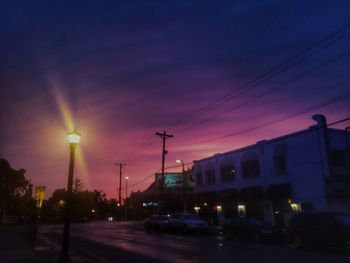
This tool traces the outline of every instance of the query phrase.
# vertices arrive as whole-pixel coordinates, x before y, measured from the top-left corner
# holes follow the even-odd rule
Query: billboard
[[[192,174],[193,173],[185,173],[184,177],[182,173],[164,173],[164,185],[165,189],[181,189],[182,187],[189,188],[194,188],[194,180]],[[156,173],[155,177],[155,181],[157,186],[160,186],[162,174],[160,173]],[[185,183],[183,186],[183,176],[185,179]]]

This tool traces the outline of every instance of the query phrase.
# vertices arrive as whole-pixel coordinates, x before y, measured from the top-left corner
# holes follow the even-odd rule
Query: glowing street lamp
[[[67,188],[66,199],[64,223],[63,235],[62,244],[61,258],[63,262],[70,262],[69,255],[69,237],[70,233],[71,211],[71,207],[73,179],[74,168],[75,152],[77,146],[80,140],[81,134],[75,130],[68,133],[68,139],[70,146],[70,155],[69,164],[68,181]]]
[[[74,131],[69,132],[68,135],[68,140],[71,145],[74,144],[75,144],[75,146],[80,142],[81,134],[76,131],[76,129],[74,129]]]
[[[183,206],[185,212],[187,210],[186,206],[185,195],[185,167],[184,163],[182,159],[177,159],[176,161],[177,163],[181,163],[182,165],[182,194]]]
[[[184,164],[183,160],[179,159],[178,160],[177,158],[176,163],[181,163],[183,168],[183,170],[185,170],[184,165]]]

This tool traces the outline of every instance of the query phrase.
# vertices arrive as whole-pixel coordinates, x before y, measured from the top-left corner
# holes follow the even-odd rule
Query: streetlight
[[[348,132],[350,131],[350,127],[346,127],[345,129],[346,133],[345,132],[346,140],[346,146],[348,154],[348,158],[349,158],[348,160],[350,160],[350,145],[349,146]]]
[[[125,190],[126,188],[125,195],[125,204],[124,202],[125,208],[125,219],[127,219],[127,193],[128,181],[129,177],[127,175],[125,178]]]
[[[182,159],[177,159],[176,161],[177,163],[181,163],[182,165],[182,195],[183,205],[184,211],[188,210],[186,209],[185,192],[185,167],[184,163]]]
[[[69,165],[68,180],[66,198],[65,205],[66,203],[65,209],[65,213],[64,224],[62,244],[61,259],[64,262],[69,262],[69,239],[70,231],[71,211],[72,189],[73,181],[74,165],[75,155],[75,151],[82,135],[75,130],[68,133],[68,139],[70,146],[70,154]]]

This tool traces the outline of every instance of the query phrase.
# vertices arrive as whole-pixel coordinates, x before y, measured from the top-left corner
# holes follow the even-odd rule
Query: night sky
[[[129,177],[130,191],[144,190],[154,179],[153,173],[161,167],[161,139],[154,133],[166,131],[175,136],[167,141],[166,167],[176,165],[175,159],[183,159],[185,163],[282,135],[306,128],[314,124],[311,115],[318,113],[325,114],[330,123],[350,116],[350,1],[190,1],[16,1],[1,1],[0,16],[1,51],[0,62],[0,110],[1,131],[0,157],[7,159],[13,167],[26,169],[26,176],[36,185],[45,185],[49,195],[56,189],[65,187],[67,182],[69,147],[66,136],[67,132],[75,127],[83,134],[77,154],[75,175],[81,178],[87,188],[104,190],[109,198],[117,197],[118,171],[115,162],[128,163],[123,172]],[[350,126],[350,122],[343,122],[335,128]],[[180,167],[168,171],[182,171]]]

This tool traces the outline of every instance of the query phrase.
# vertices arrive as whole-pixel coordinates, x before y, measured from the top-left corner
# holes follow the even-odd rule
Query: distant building
[[[221,154],[217,154],[211,157],[194,161],[194,173],[196,185],[192,201],[192,205],[197,212],[209,215],[220,223],[226,218],[234,216],[250,216],[264,219],[276,225],[286,225],[293,213],[300,211],[316,210],[344,212],[350,214],[350,132],[346,130],[340,130],[327,127],[325,117],[321,115],[314,115],[317,125],[304,130],[273,139],[261,141],[253,145]]]
[[[194,184],[193,171],[189,169],[184,173],[164,173],[164,193],[162,198],[161,193],[161,173],[155,173],[155,180],[144,192],[132,192],[129,198],[129,202],[132,209],[131,214],[135,218],[144,218],[152,214],[159,213],[172,213],[184,210],[184,202],[188,202],[188,198],[187,194],[193,192]]]

